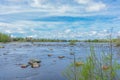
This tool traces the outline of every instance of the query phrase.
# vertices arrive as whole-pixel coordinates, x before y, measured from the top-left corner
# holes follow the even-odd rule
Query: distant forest
[[[36,39],[38,38],[26,37],[27,38],[18,37],[14,38],[9,35],[2,33],[0,33],[0,42],[108,42],[111,40],[109,39],[97,39],[89,40],[91,39],[87,40],[68,40],[54,39],[38,39],[40,38]],[[112,42],[116,43],[119,47],[120,45],[120,37],[119,37],[115,39],[112,39]]]

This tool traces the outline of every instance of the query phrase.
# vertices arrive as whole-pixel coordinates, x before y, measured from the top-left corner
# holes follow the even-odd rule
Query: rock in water
[[[49,57],[53,56],[51,55],[53,54],[48,54]]]
[[[31,66],[32,68],[36,68],[40,67],[40,64],[36,62],[34,64],[33,62]]]
[[[21,68],[26,68],[30,65],[24,64],[23,64],[22,63]]]
[[[6,48],[4,46],[0,46],[0,48]]]
[[[79,67],[80,66],[84,64],[83,62],[75,62],[75,66]]]
[[[63,59],[61,58],[65,58],[65,56],[58,56],[58,58]]]
[[[34,63],[41,63],[41,61],[36,59],[32,59],[27,63],[31,65]]]

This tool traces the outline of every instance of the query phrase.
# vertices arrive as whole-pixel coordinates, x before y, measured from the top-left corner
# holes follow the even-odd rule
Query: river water
[[[73,46],[70,46],[68,42],[42,42],[30,43],[28,42],[24,43],[14,42],[12,43],[0,43],[0,46],[4,46],[4,48],[0,48],[0,80],[66,80],[66,78],[62,74],[69,64],[70,65],[72,61],[73,63],[73,55],[70,54],[73,52],[74,52],[76,56],[77,59],[80,59],[85,60],[85,59],[90,53],[90,45],[94,46],[94,49],[96,53],[98,56],[99,58],[99,54],[102,54],[103,52],[107,55],[109,52],[110,54],[109,48],[109,44],[107,43],[86,43],[80,42],[75,44],[77,45]],[[42,61],[39,68],[31,68],[30,66],[26,68],[21,68],[20,64],[27,64],[30,59],[37,59]],[[113,46],[114,59],[116,59],[120,64],[120,47],[115,47]],[[58,58],[58,56],[65,56],[65,58],[61,59]],[[52,54],[51,58],[50,56],[49,58],[48,54]]]

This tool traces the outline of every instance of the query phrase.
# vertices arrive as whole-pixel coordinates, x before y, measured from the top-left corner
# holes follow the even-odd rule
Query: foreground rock
[[[37,59],[31,59],[28,63],[32,68],[36,68],[40,67],[40,65],[41,61]]]
[[[27,63],[31,65],[31,64],[36,63],[41,63],[41,61],[37,59],[32,59]]]
[[[36,62],[34,63],[32,63],[31,66],[32,68],[36,68],[40,67],[40,64]]]
[[[84,64],[83,62],[75,62],[75,66],[79,67],[80,66]]]
[[[6,48],[4,46],[0,46],[0,48]]]
[[[53,54],[48,54],[48,57],[51,57],[52,55]]]
[[[108,70],[110,67],[106,65],[103,65],[102,68],[104,70]]]
[[[48,49],[52,51],[54,49],[50,48]]]
[[[59,59],[61,59],[65,58],[65,56],[58,56]]]
[[[40,67],[40,65],[41,61],[37,59],[32,59],[30,60],[29,60],[28,64],[23,64],[22,63],[21,68],[27,68],[29,66],[33,67],[31,68],[36,68]]]
[[[26,68],[30,65],[26,64],[23,64],[22,63],[21,68]]]

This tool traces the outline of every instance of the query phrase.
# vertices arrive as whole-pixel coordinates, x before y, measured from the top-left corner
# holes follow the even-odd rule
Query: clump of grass
[[[9,42],[11,38],[9,35],[2,33],[0,33],[0,42]]]
[[[118,80],[120,79],[117,75],[119,74],[117,72],[120,68],[120,64],[119,64],[115,61],[113,60],[111,56],[114,56],[110,54],[109,53],[106,57],[105,53],[101,54],[99,57],[97,56],[95,50],[94,52],[94,47],[91,46],[90,48],[90,52],[91,52],[89,56],[88,56],[84,62],[82,60],[80,61],[74,60],[74,61],[64,72],[64,76],[66,76],[67,80]],[[79,63],[78,63],[76,67],[76,64],[77,62],[81,62],[80,63],[80,65],[78,66]],[[111,62],[112,60],[112,64]]]
[[[117,39],[116,42],[115,42],[117,47],[119,47],[120,45],[120,39]]]
[[[114,54],[113,56],[113,46],[112,31],[114,29],[109,30],[111,31],[109,37],[109,51],[106,56],[105,54],[107,54],[103,52],[103,54],[99,54],[99,56],[95,55],[97,54],[94,49],[94,47],[90,45],[90,52],[91,52],[90,54],[83,63],[85,64],[83,65],[78,67],[78,66],[76,67],[75,65],[76,61],[75,54],[74,57],[74,66],[72,66],[68,67],[67,71],[64,72],[64,74],[67,78],[69,80],[120,80],[120,77],[117,75],[119,74],[118,72],[120,69],[120,64],[114,59],[113,58]],[[116,45],[119,45],[120,39],[120,37],[118,40],[118,44]],[[74,68],[74,72],[73,70]],[[67,72],[67,76],[66,74]]]

